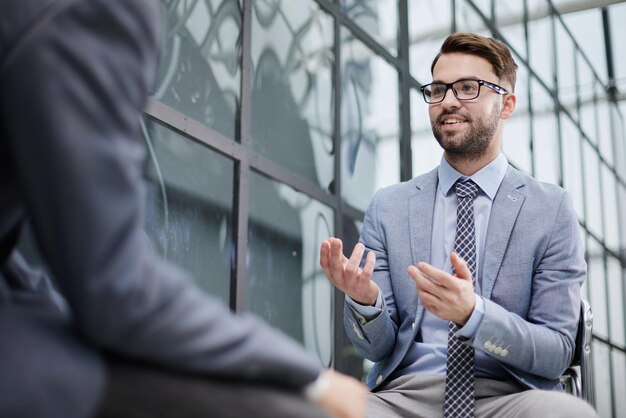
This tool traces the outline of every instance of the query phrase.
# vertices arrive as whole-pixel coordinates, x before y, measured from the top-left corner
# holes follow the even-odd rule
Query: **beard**
[[[475,119],[468,113],[460,110],[443,112],[431,125],[434,136],[440,145],[446,152],[452,158],[458,157],[472,161],[478,160],[485,155],[491,143],[494,138],[498,127],[501,105],[497,104],[487,119]],[[469,130],[464,134],[460,136],[456,133],[442,132],[440,128],[444,116],[457,115],[463,118],[470,126]]]

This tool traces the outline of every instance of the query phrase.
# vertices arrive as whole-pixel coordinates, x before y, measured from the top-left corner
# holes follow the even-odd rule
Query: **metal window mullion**
[[[249,158],[251,143],[251,119],[253,70],[251,54],[252,6],[252,0],[243,0],[242,20],[241,89],[240,111],[238,125],[238,138],[243,151],[241,157],[235,164],[235,180],[234,184],[235,190],[233,221],[235,254],[232,266],[231,289],[230,306],[236,313],[246,309],[247,271],[246,263],[248,247],[250,170]]]
[[[408,9],[408,4],[407,0],[398,0],[398,5],[399,27],[398,36],[400,68],[399,79],[399,97],[400,133],[400,154],[398,157],[400,160],[400,180],[404,181],[412,178],[412,148],[411,139],[412,135],[411,126],[411,91],[410,87],[411,83],[410,78],[410,57]]]

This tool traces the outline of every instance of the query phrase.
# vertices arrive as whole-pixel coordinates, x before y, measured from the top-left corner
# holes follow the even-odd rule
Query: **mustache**
[[[462,111],[460,110],[446,110],[448,111],[443,111],[437,118],[435,122],[436,122],[437,125],[444,123],[443,122],[444,117],[453,115],[462,117],[464,119],[468,122],[472,122],[472,118],[470,114]]]

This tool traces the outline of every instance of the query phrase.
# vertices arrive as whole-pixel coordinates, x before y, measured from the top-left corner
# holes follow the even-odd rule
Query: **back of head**
[[[510,51],[506,45],[499,40],[470,33],[462,32],[457,32],[448,36],[442,45],[440,51],[434,59],[431,68],[431,75],[437,62],[442,54],[453,53],[464,53],[474,55],[485,59],[492,65],[494,73],[498,77],[500,81],[505,81],[510,84],[509,88],[514,92],[516,80],[516,71],[518,67],[514,60]]]

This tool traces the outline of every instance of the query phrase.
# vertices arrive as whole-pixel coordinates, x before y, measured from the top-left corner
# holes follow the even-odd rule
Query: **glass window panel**
[[[584,133],[592,142],[596,143],[597,139],[596,130],[596,110],[595,108],[596,104],[592,100],[594,99],[588,99],[582,103],[580,111],[580,121],[582,130]]]
[[[617,193],[615,178],[612,172],[604,165],[602,165],[602,181],[604,218],[606,224],[605,233],[605,245],[615,252],[619,252],[619,211],[616,193]]]
[[[621,264],[619,260],[611,256],[607,256],[607,268],[609,304],[609,313],[611,320],[611,325],[610,334],[612,343],[623,347],[626,346],[625,329],[625,317],[626,313],[624,309],[624,304],[626,296],[624,289]]]
[[[613,392],[613,397],[615,404],[615,410],[624,413],[626,410],[626,396],[624,396],[624,391],[626,387],[626,373],[622,372],[626,369],[626,356],[625,352],[614,349],[612,351],[612,361],[614,373],[613,374],[613,382],[612,386]]]
[[[342,196],[348,203],[361,210],[365,210],[376,189],[399,182],[399,127],[398,74],[386,61],[376,55],[361,42],[354,38],[348,30],[342,29],[342,66],[341,142],[342,152],[341,170],[342,178]]]
[[[258,1],[253,3],[253,10],[251,51],[254,70],[252,93],[252,125],[251,132],[253,149],[260,154],[288,168],[312,182],[326,189],[333,179],[333,85],[332,81],[333,53],[333,19],[321,11],[314,2],[288,2]]]
[[[621,86],[626,86],[626,48],[623,48],[623,40],[626,39],[626,25],[623,24],[626,22],[626,3],[622,2],[621,4],[615,4],[609,7],[608,8],[610,19],[612,50],[615,74],[616,79],[620,80],[620,91],[624,91]]]
[[[332,210],[318,201],[281,183],[252,172],[250,178],[250,214],[248,236],[248,263],[246,298],[246,309],[255,313],[305,345],[310,351],[316,353],[322,365],[330,366],[333,343],[333,288],[319,266],[319,246],[322,240],[334,234],[334,216]]]
[[[531,67],[536,73],[550,88],[554,88],[553,79],[553,36],[550,16],[546,16],[544,11],[547,7],[545,1],[529,1],[529,13],[532,17],[537,16],[537,19],[529,21],[528,26],[529,49],[530,53],[529,59],[529,63]]]
[[[216,153],[208,148],[180,135],[153,121],[146,119],[142,129],[149,151],[145,166],[146,190],[146,212],[145,229],[146,237],[163,257],[183,268],[190,273],[200,286],[228,303],[230,292],[232,229],[233,177],[234,168],[233,161]]]
[[[585,142],[583,144],[583,154],[586,207],[586,217],[587,227],[597,236],[603,239],[604,235],[603,225],[602,198],[600,178],[600,169],[598,156],[592,148]]]
[[[375,40],[387,49],[394,55],[396,55],[398,42],[397,38],[398,28],[398,12],[396,0],[341,0],[341,10]]]
[[[471,32],[486,36],[491,36],[491,33],[488,29],[484,19],[469,2],[463,1],[457,1],[455,5],[457,32]],[[486,19],[490,18],[491,14],[488,8],[486,13],[484,12]]]
[[[599,100],[597,107],[598,111],[596,115],[597,121],[597,128],[598,144],[601,153],[604,159],[611,164],[614,162],[612,141],[613,137],[611,130],[611,116],[610,114],[612,105],[604,100]]]
[[[516,58],[519,56],[526,60],[526,42],[523,21],[523,17],[520,12],[520,15],[511,15],[507,18],[506,16],[498,17],[498,22],[502,22],[506,24],[498,23],[498,28],[509,48],[512,50],[519,66],[522,63]],[[498,3],[498,10],[500,10],[500,4],[512,5],[514,9],[518,5],[523,4],[520,2],[507,2]],[[507,24],[512,21],[512,19],[515,19],[514,24]]]
[[[235,126],[238,113],[240,89],[240,64],[241,46],[239,40],[241,24],[241,11],[239,3],[235,0],[182,2],[167,0],[166,4],[168,25],[162,45],[160,64],[155,85],[152,92],[153,97],[230,138],[235,138]]]
[[[532,173],[532,161],[530,145],[530,121],[528,109],[528,75],[525,67],[519,66],[517,73],[517,78],[515,90],[517,99],[515,111],[509,119],[505,121],[502,145],[502,149],[510,162],[520,169],[529,173]]]
[[[563,154],[563,185],[572,195],[576,211],[580,219],[585,219],[585,213],[583,183],[583,171],[581,168],[582,163],[580,150],[581,146],[579,133],[574,124],[564,115],[561,120],[561,126],[563,142],[562,146]],[[583,169],[588,170],[587,165]]]
[[[608,338],[608,326],[605,274],[603,254],[602,247],[594,239],[588,240],[588,277],[590,302],[594,316],[593,333],[604,338]]]
[[[626,111],[626,106],[623,106],[621,110],[617,105],[612,104],[610,105],[612,128],[612,133],[610,138],[611,139],[614,158],[610,161],[613,161],[614,167],[618,174],[622,179],[626,180],[626,125],[625,121]],[[626,104],[626,99],[623,103]]]
[[[488,18],[492,18],[492,6],[493,0],[471,0],[471,1],[480,11],[480,12]],[[467,2],[467,0],[464,1]]]
[[[416,79],[425,84],[431,81],[430,66],[446,36],[450,33],[452,18],[451,2],[447,1],[441,2],[434,2],[430,0],[412,0],[408,2],[408,13],[410,45],[409,47],[410,63],[411,72]]]
[[[535,79],[531,77],[531,98],[533,106],[533,127],[534,147],[533,154],[535,166],[535,178],[555,184],[560,184],[560,169],[559,142],[553,99]]]
[[[411,90],[411,117],[412,135],[411,139],[413,172],[413,176],[423,174],[433,169],[440,163],[442,155],[442,150],[437,141],[433,136],[428,113],[428,106],[423,99],[422,92],[415,90]]]
[[[422,84],[429,84],[432,80],[431,65],[436,55],[437,55],[444,40],[449,35],[446,31],[441,37],[425,40],[412,44],[409,51],[410,59],[410,66],[412,75]]]
[[[562,18],[565,25],[568,29],[594,69],[601,79],[606,82],[606,76],[607,72],[606,65],[606,53],[604,39],[603,26],[601,12],[601,8],[592,8],[579,12],[563,14]],[[559,27],[561,23],[557,21]],[[562,44],[558,44],[560,49]]]
[[[574,45],[572,40],[561,25],[557,25],[556,29],[557,43],[557,66],[558,88],[559,99],[562,105],[576,118],[578,117],[576,105],[577,93],[575,62],[575,52]]]
[[[592,342],[592,361],[593,365],[592,370],[594,382],[595,407],[600,417],[612,417],[611,394],[611,368],[609,347],[605,344],[595,339]],[[595,330],[595,312],[594,310],[594,332]]]
[[[578,74],[577,84],[581,107],[592,106],[596,105],[599,97],[603,96],[603,86],[597,82],[590,66],[583,60],[581,55],[577,52],[576,57],[576,62]],[[586,135],[590,138],[592,142],[597,143],[598,140],[597,127],[594,123],[589,123],[590,121],[583,120],[582,109],[580,118],[581,118]],[[592,116],[596,119],[597,115]]]
[[[623,252],[626,247],[626,219],[624,215],[624,209],[622,209],[626,207],[626,189],[623,185],[619,185],[617,194],[618,202],[618,207],[621,209],[620,214],[620,247]]]

